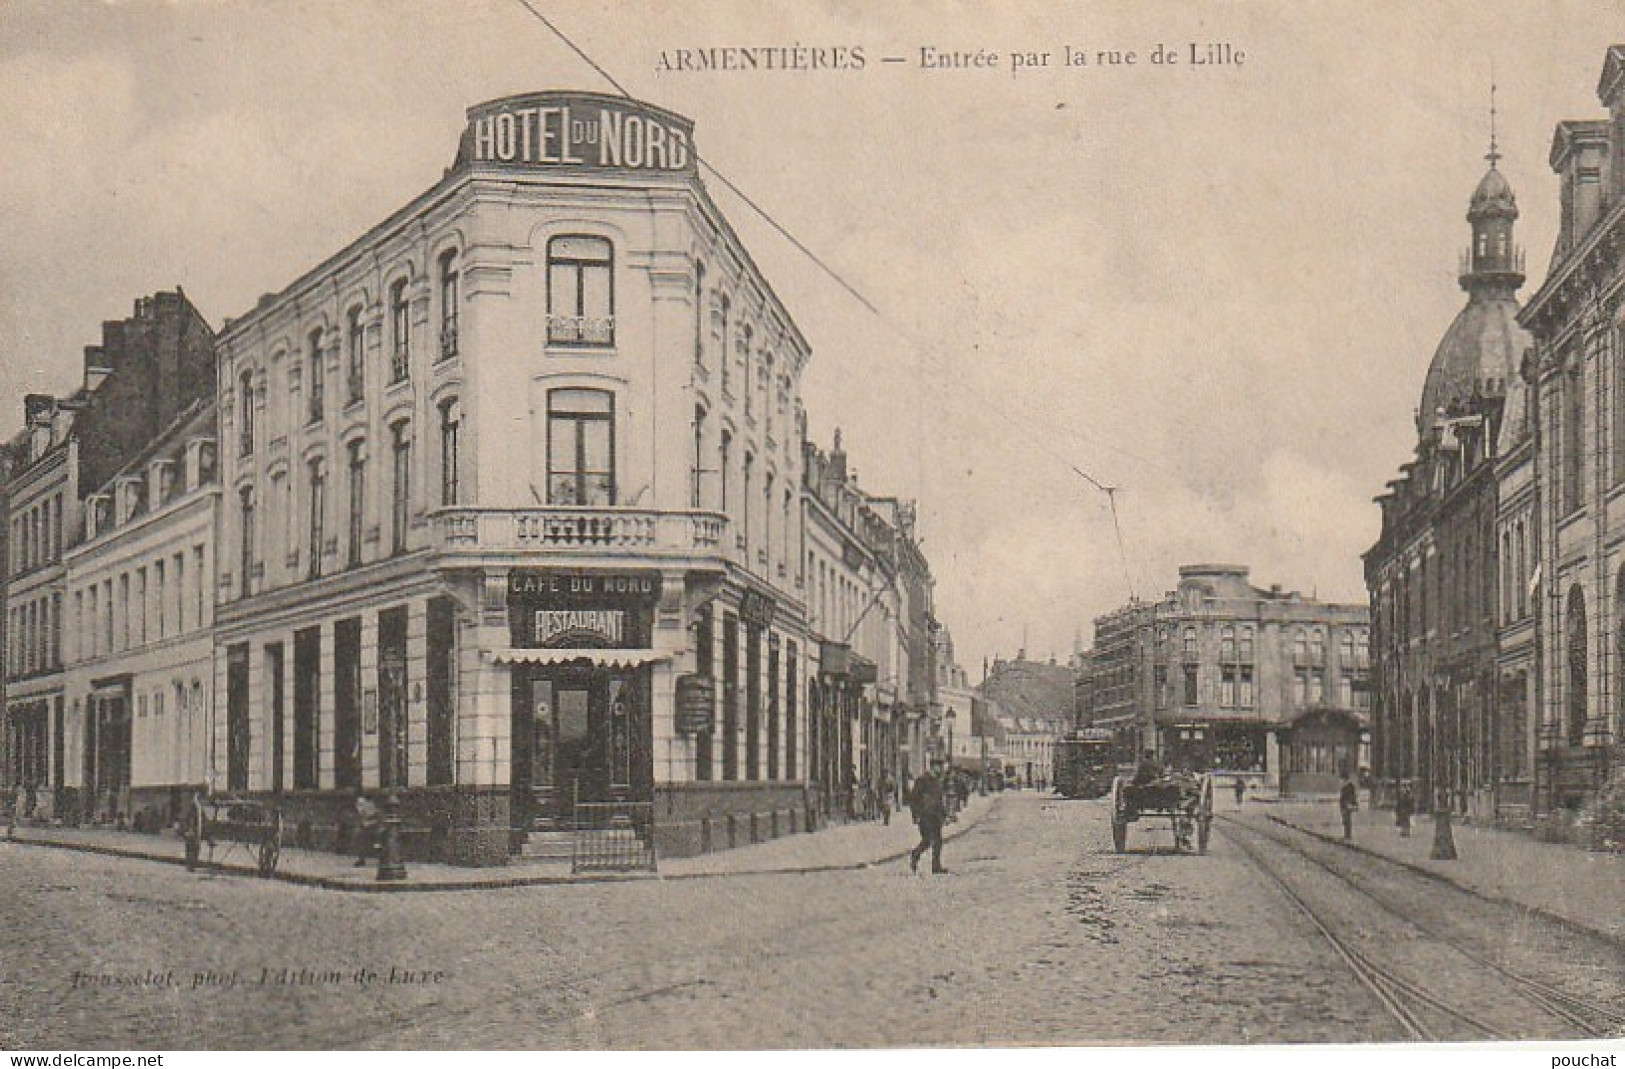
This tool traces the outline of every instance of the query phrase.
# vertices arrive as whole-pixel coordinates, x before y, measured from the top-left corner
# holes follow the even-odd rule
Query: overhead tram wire
[[[780,235],[875,317],[918,348],[924,354],[932,352],[932,347],[880,309],[855,286],[814,252],[726,175],[696,152],[696,161]],[[1007,420],[1032,443],[1107,497],[1126,583],[1132,600],[1135,595],[1115,497],[1120,487],[1104,484],[1030,434],[1017,419],[982,397],[975,397],[977,403]],[[636,97],[618,80],[540,11],[528,0],[515,0],[623,97],[636,101]],[[946,381],[955,386],[952,375]]]

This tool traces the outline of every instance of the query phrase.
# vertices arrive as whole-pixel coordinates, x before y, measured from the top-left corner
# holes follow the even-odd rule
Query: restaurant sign
[[[594,639],[606,647],[617,647],[622,644],[625,628],[625,612],[621,610],[544,610],[535,611],[534,624],[534,637],[537,644],[545,646],[567,637],[573,640]]]
[[[696,164],[691,121],[670,112],[626,98],[586,93],[539,93],[495,100],[470,108],[458,163],[495,164],[528,168],[599,170],[693,174]]]

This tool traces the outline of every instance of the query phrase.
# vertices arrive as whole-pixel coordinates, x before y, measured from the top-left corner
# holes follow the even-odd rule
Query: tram
[[[1057,791],[1068,798],[1100,798],[1109,792],[1118,767],[1112,732],[1102,729],[1086,728],[1071,732],[1056,742],[1054,749],[1054,765],[1052,781]]]

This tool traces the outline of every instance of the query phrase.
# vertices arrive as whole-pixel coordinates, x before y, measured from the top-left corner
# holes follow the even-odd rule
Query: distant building
[[[1154,752],[1161,760],[1192,768],[1246,774],[1285,790],[1316,791],[1335,789],[1340,779],[1367,766],[1369,614],[1365,606],[1326,603],[1275,587],[1265,590],[1250,585],[1246,567],[1222,564],[1181,566],[1179,586],[1157,602],[1135,602],[1097,619],[1092,669],[1096,727],[1112,729],[1122,741]]]
[[[804,533],[809,629],[816,646],[816,676],[808,686],[808,751],[810,785],[822,814],[873,816],[874,801],[885,782],[902,783],[922,769],[926,753],[919,725],[928,723],[932,700],[929,569],[915,542],[912,507],[889,498],[875,497],[858,487],[838,431],[828,453],[804,441]]]
[[[63,636],[88,626],[86,616],[68,617],[66,554],[86,537],[87,497],[107,484],[198,401],[214,393],[213,331],[179,289],[138,299],[129,318],[103,322],[101,344],[85,347],[82,386],[65,397],[33,393],[24,402],[24,428],[6,447],[9,463],[2,492],[6,503],[5,614],[5,785],[31,790],[38,818],[123,820],[129,817],[129,709],[108,708],[99,726],[84,705],[67,705]],[[128,574],[120,573],[119,580],[97,592],[108,612],[129,613]],[[107,790],[100,805],[91,797],[98,782]]]
[[[977,690],[992,707],[1000,725],[1005,775],[1026,786],[1047,785],[1053,770],[1054,742],[1073,728],[1076,720],[1076,672],[1070,665],[1029,660],[1024,649],[1012,660],[995,659]]]

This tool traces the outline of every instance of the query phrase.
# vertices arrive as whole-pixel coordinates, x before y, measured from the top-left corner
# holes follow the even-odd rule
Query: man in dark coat
[[[381,815],[377,805],[358,790],[354,803],[356,830],[357,859],[354,863],[354,867],[364,867],[368,862],[369,857],[377,848],[377,841],[381,828]]]
[[[943,873],[947,872],[941,862],[943,824],[946,816],[946,808],[940,761],[933,761],[931,768],[919,776],[911,789],[908,801],[912,816],[919,828],[921,839],[910,855],[911,871],[917,871],[921,855],[929,848],[932,854],[932,873]]]
[[[1345,841],[1352,841],[1353,835],[1353,813],[1358,809],[1357,790],[1355,783],[1351,778],[1345,778],[1339,797],[1339,807],[1342,819],[1343,829],[1343,837]]]
[[[1409,837],[1411,833],[1411,824],[1415,808],[1414,793],[1409,783],[1403,783],[1398,787],[1395,805],[1395,814],[1396,824],[1402,837]]]

